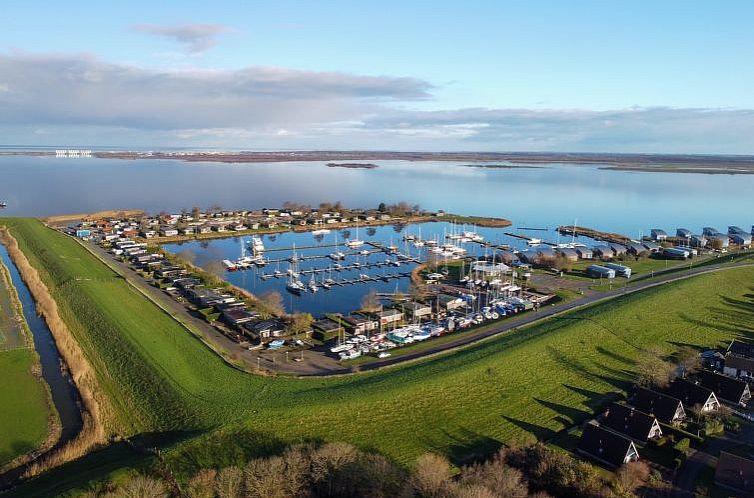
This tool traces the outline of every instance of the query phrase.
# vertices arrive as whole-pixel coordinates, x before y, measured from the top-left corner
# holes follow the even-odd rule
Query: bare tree
[[[184,249],[176,253],[176,257],[182,261],[187,263],[194,264],[197,256],[192,250],[188,249]]]
[[[632,493],[646,482],[650,474],[650,468],[645,462],[639,461],[624,464],[617,472],[615,478],[615,484],[618,490],[628,493]]]
[[[240,468],[233,466],[222,469],[215,478],[215,492],[218,498],[242,498],[244,478],[243,472]]]
[[[125,498],[167,498],[169,493],[163,481],[140,475],[130,479],[119,488],[116,495]]]
[[[365,311],[372,312],[379,311],[382,307],[381,302],[375,290],[371,289],[366,295],[364,295],[361,301],[361,309]]]
[[[277,316],[283,315],[285,312],[282,295],[276,291],[269,291],[260,295],[257,299],[258,309],[260,313],[268,317],[276,315]]]
[[[186,491],[188,498],[214,498],[215,492],[214,494],[216,471],[213,469],[202,469],[189,481],[187,490]]]
[[[288,326],[288,330],[290,334],[297,336],[301,334],[305,334],[309,332],[314,321],[314,319],[312,315],[308,313],[298,313],[291,316],[290,322]]]
[[[700,360],[699,353],[693,348],[689,346],[682,346],[675,356],[678,365],[682,376],[685,377],[696,370],[700,367]]]
[[[675,368],[673,364],[662,357],[662,352],[655,348],[651,348],[643,353],[637,361],[636,365],[637,375],[637,381],[639,385],[651,387],[664,387],[668,385],[673,378],[675,373]]]
[[[286,478],[285,473],[285,465],[283,459],[279,457],[264,458],[254,459],[248,462],[244,470],[245,496],[251,498],[286,498],[285,485]]]
[[[410,477],[410,484],[416,494],[425,498],[438,498],[442,497],[450,482],[452,476],[451,471],[450,463],[445,457],[430,453],[419,456],[415,464]]]

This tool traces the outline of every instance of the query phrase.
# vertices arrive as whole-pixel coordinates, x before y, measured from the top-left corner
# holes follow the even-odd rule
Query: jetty
[[[560,226],[555,230],[562,235],[577,236],[584,236],[596,240],[620,244],[629,244],[633,241],[627,236],[620,234],[602,231],[585,227],[575,226],[568,225],[570,226]]]

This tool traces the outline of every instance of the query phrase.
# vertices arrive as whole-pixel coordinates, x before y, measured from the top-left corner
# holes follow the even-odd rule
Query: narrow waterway
[[[8,269],[14,286],[22,305],[24,317],[32,333],[36,350],[40,357],[43,377],[50,388],[53,402],[60,416],[61,428],[61,436],[55,447],[62,445],[71,440],[80,432],[82,425],[78,391],[70,378],[61,367],[61,358],[52,335],[45,321],[37,313],[36,305],[26,285],[23,281],[15,265],[9,256],[5,247],[0,243],[0,258]]]

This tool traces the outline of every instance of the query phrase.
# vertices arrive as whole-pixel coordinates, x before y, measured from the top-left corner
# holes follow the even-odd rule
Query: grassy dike
[[[306,440],[340,440],[377,450],[406,465],[426,450],[444,453],[459,462],[484,453],[502,443],[534,437],[545,439],[586,418],[608,398],[622,394],[635,370],[635,361],[655,346],[670,355],[684,344],[703,348],[720,346],[735,337],[749,338],[745,332],[754,315],[751,287],[754,268],[741,268],[708,274],[615,299],[525,328],[514,333],[425,361],[347,377],[312,379],[253,376],[229,367],[168,315],[143,297],[75,241],[30,219],[2,219],[58,303],[60,314],[81,347],[114,411],[112,430],[125,437],[148,433],[172,434],[183,439],[163,452],[164,461],[180,479],[200,466],[227,465],[283,443]],[[111,474],[118,466],[105,464],[122,450],[113,447],[29,485],[29,494],[40,496]]]

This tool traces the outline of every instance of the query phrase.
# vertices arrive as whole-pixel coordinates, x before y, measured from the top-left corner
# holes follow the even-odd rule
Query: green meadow
[[[458,463],[486,454],[501,444],[534,437],[547,440],[561,430],[588,418],[599,406],[624,393],[634,373],[637,359],[655,347],[669,355],[685,345],[701,348],[720,347],[735,337],[748,337],[754,312],[754,268],[729,269],[622,297],[431,359],[380,371],[335,378],[302,379],[254,376],[232,369],[183,328],[85,250],[78,242],[29,219],[2,219],[42,277],[60,307],[61,314],[96,369],[101,384],[117,411],[117,420],[110,430],[125,437],[146,433],[170,434],[181,440],[166,450],[166,460],[182,476],[202,465],[226,465],[272,445],[305,440],[346,441],[381,452],[406,465],[425,451],[442,452]],[[101,477],[115,469],[97,467],[99,473],[81,479]]]

